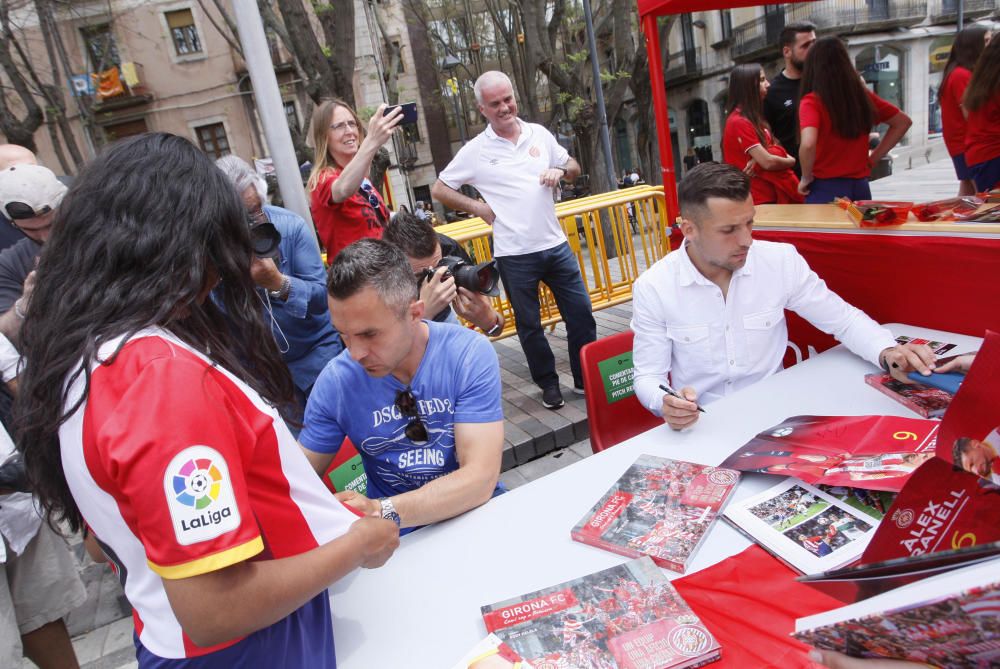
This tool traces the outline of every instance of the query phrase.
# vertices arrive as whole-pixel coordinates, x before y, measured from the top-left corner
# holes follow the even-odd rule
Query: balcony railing
[[[932,0],[930,12],[932,23],[947,23],[956,21],[958,12],[959,0]],[[998,0],[964,0],[963,12],[965,19],[973,19],[988,15],[998,9]]]
[[[147,104],[153,100],[153,96],[145,84],[144,72],[141,63],[125,62],[108,70],[103,74],[111,76],[103,78],[99,75],[95,77],[95,93],[93,101],[93,110],[100,112],[111,112]]]
[[[849,32],[869,32],[900,27],[912,26],[922,22],[927,15],[928,5],[927,0],[825,0],[820,2],[810,3],[802,9],[808,13],[810,19],[822,29],[830,29]]]
[[[704,68],[702,54],[696,49],[688,49],[670,55],[667,62],[664,74],[665,83],[671,85],[675,85],[684,81],[687,79],[699,76]]]
[[[784,11],[776,11],[757,18],[734,28],[732,35],[732,55],[734,59],[747,59],[763,55],[770,51],[779,51],[779,36],[785,24],[785,18]]]
[[[786,22],[809,20],[816,24],[822,32],[836,31],[844,34],[868,32],[918,25],[928,16],[928,0],[820,0],[785,6],[785,10],[764,15],[734,28],[733,33],[733,58],[747,60],[769,55],[780,51],[779,36]],[[995,5],[996,0],[966,0],[966,7],[983,4]],[[934,0],[942,5],[957,4],[957,0]]]

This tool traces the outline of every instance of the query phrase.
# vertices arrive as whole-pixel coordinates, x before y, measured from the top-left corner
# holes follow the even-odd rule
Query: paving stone
[[[512,490],[529,482],[522,472],[517,469],[512,469],[503,472],[500,476],[500,480],[508,490]]]
[[[513,472],[519,472],[527,480],[535,480],[569,465],[582,459],[578,454],[569,448],[562,448],[520,466]]]

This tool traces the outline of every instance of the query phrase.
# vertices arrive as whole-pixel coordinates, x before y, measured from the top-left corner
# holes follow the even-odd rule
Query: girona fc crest
[[[700,654],[710,646],[711,639],[704,629],[699,626],[687,625],[681,625],[673,630],[670,634],[669,639],[670,645],[679,653],[686,656],[695,656]]]
[[[915,515],[912,509],[903,509],[896,511],[893,515],[893,520],[899,529],[904,529],[911,525],[914,519]]]

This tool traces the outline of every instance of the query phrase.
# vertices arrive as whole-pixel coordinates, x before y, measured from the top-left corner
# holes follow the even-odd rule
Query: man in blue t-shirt
[[[503,441],[500,369],[495,352],[487,339],[467,329],[423,320],[424,308],[410,264],[401,250],[382,240],[363,239],[340,251],[331,267],[327,286],[332,321],[348,348],[321,371],[308,402],[300,442],[317,472],[325,471],[347,436],[360,452],[368,480],[367,497],[351,491],[339,493],[338,498],[366,514],[393,520],[401,527],[411,529],[461,514],[503,490],[498,484]]]

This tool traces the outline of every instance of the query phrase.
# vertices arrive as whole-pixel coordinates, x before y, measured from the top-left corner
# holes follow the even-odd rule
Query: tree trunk
[[[10,47],[16,39],[10,27],[8,0],[0,0],[0,34],[4,35],[0,43],[0,66],[6,74],[25,111],[24,116],[20,118],[11,110],[2,88],[0,88],[0,127],[9,142],[23,146],[34,152],[38,151],[34,139],[34,133],[41,125],[44,118],[42,110],[34,98],[25,78],[14,60]]]
[[[301,0],[276,0],[287,31],[291,53],[296,58],[307,77],[304,83],[307,94],[317,104],[324,98],[336,96],[346,100],[353,106],[353,91],[350,86],[344,87],[342,82],[338,80],[328,59],[326,50],[320,43],[312,28],[309,15]],[[333,11],[332,6],[325,5],[316,9],[317,14]]]
[[[340,98],[353,107],[356,105],[353,88],[353,79],[355,59],[355,7],[354,0],[331,0],[326,4],[314,4],[316,14],[323,29],[324,37],[330,53],[328,60],[335,82],[335,90]]]

